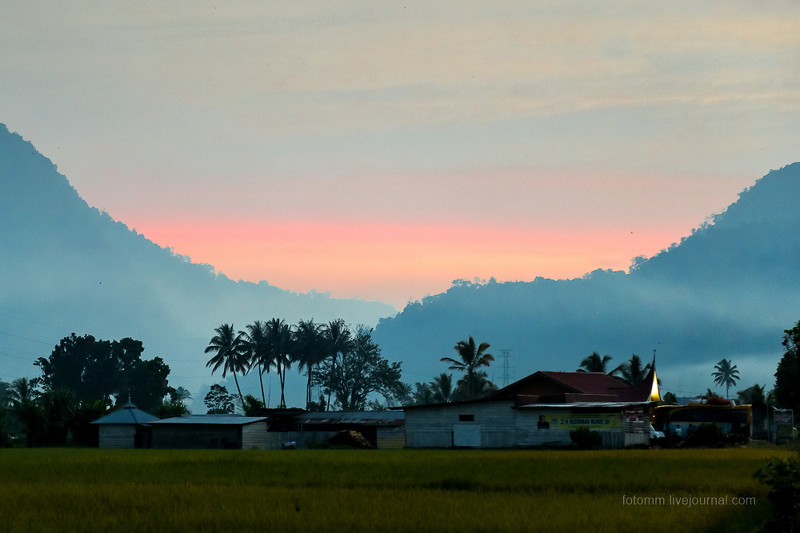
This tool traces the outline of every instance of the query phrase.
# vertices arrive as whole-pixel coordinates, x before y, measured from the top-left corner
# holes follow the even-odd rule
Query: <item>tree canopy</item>
[[[740,377],[739,372],[736,365],[732,365],[731,361],[723,358],[714,367],[715,370],[712,374],[715,383],[726,388],[726,398],[729,398],[729,387],[734,386]]]
[[[155,411],[170,389],[168,383],[169,367],[159,356],[147,361],[141,358],[144,348],[142,342],[131,338],[112,341],[99,340],[90,335],[78,336],[74,333],[62,339],[47,358],[41,357],[34,363],[42,369],[41,383],[46,391],[68,390],[80,401],[100,400],[109,401],[114,400],[118,404],[124,403],[129,397],[140,409]]]
[[[593,352],[592,354],[584,358],[580,363],[580,365],[577,371],[580,372],[599,372],[606,373],[608,364],[612,358],[610,355],[599,356],[601,355],[597,352]]]
[[[374,393],[382,396],[389,402],[401,399],[408,394],[408,387],[400,381],[401,375],[401,364],[397,362],[389,362],[380,356],[380,348],[372,339],[372,331],[361,326],[353,337],[348,333],[340,332],[343,337],[351,338],[351,342],[339,346],[338,350],[339,357],[326,359],[315,373],[317,381],[323,386],[325,393],[331,395],[334,400],[334,405],[341,410],[362,410],[366,407],[369,396]]]
[[[620,365],[610,372],[611,375],[618,377],[630,385],[635,385],[644,380],[650,370],[651,365],[649,364],[643,365],[639,355],[633,354],[631,359]]]
[[[458,341],[454,348],[459,358],[442,357],[440,361],[450,363],[449,369],[463,372],[463,376],[458,380],[458,398],[464,400],[470,400],[479,398],[489,391],[495,388],[494,384],[490,381],[485,371],[480,370],[481,367],[488,367],[494,360],[494,356],[486,351],[490,348],[489,343],[484,342],[477,344],[471,335],[467,340]]]
[[[226,387],[218,384],[213,384],[204,399],[204,404],[206,405],[208,414],[230,414],[234,413],[234,406],[233,397],[228,392]]]
[[[794,410],[796,418],[800,412],[800,320],[794,327],[784,331],[784,338],[782,343],[786,350],[777,367],[775,374],[776,381],[774,391],[774,396],[778,407]]]

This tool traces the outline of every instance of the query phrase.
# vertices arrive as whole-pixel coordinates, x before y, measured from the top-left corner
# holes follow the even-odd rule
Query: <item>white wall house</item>
[[[405,406],[406,446],[418,448],[431,447],[472,447],[495,448],[562,446],[571,444],[570,432],[583,426],[601,434],[604,448],[619,448],[630,445],[649,444],[650,410],[660,398],[654,367],[640,384],[631,386],[619,379],[603,373],[569,372],[536,372],[479,400],[427,405]]]

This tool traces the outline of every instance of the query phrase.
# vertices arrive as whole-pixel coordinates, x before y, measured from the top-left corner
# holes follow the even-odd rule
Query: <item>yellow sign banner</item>
[[[545,421],[549,427],[553,429],[575,429],[581,427],[586,427],[592,429],[618,429],[623,427],[623,419],[621,414],[595,414],[591,413],[579,414],[574,414],[543,415],[540,416],[540,428]]]

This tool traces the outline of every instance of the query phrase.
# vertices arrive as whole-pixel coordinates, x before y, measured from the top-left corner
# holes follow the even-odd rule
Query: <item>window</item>
[[[459,421],[462,422],[470,422],[474,421],[474,414],[460,414],[459,417]]]

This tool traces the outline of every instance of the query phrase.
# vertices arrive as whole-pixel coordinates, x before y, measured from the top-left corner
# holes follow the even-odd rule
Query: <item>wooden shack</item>
[[[236,415],[185,415],[161,420],[151,423],[152,439],[152,448],[175,449],[267,449],[267,417],[251,417]]]

